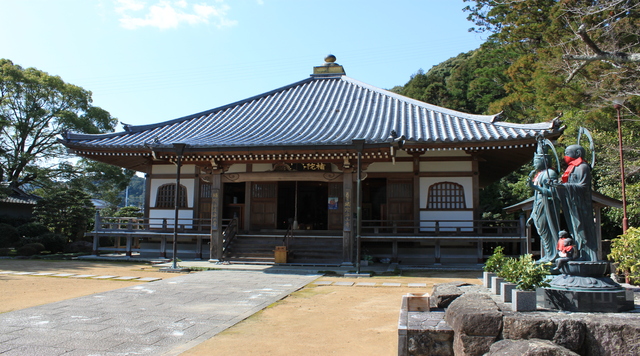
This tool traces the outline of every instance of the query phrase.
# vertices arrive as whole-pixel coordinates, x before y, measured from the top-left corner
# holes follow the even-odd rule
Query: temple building
[[[385,262],[399,262],[405,264],[428,264],[466,261],[476,263],[486,257],[486,242],[510,242],[519,252],[526,252],[524,220],[502,221],[482,220],[478,197],[481,189],[532,160],[538,136],[554,139],[562,134],[559,120],[533,124],[517,124],[501,121],[501,115],[473,115],[421,102],[361,82],[347,76],[331,54],[308,78],[265,93],[207,111],[156,124],[124,127],[123,132],[94,135],[69,133],[61,140],[76,155],[145,173],[147,178],[145,218],[134,221],[99,220],[93,233],[95,253],[115,249],[102,246],[101,238],[119,236],[128,238],[122,252],[167,257],[169,243],[177,231],[179,258],[201,258],[213,261],[261,261],[273,264],[275,246],[286,246],[288,263],[354,264],[357,254]]]

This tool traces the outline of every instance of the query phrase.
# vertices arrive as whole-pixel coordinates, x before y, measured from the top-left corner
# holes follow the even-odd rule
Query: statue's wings
[[[577,144],[581,146],[581,138],[583,134],[588,138],[590,143],[589,146],[590,151],[591,155],[591,167],[593,170],[595,163],[595,159],[596,155],[594,141],[590,131],[583,127],[580,127],[578,133]]]

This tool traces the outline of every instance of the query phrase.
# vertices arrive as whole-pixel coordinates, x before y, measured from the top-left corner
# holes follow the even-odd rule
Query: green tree
[[[76,166],[77,171],[70,179],[70,186],[76,189],[82,190],[86,192],[94,198],[106,201],[109,205],[109,210],[112,212],[123,204],[123,193],[135,175],[135,171],[126,169],[100,162],[85,159],[81,159]]]
[[[56,171],[54,162],[66,153],[56,139],[67,130],[85,133],[99,133],[113,130],[117,121],[106,111],[98,107],[92,106],[91,92],[74,85],[66,83],[58,76],[53,76],[34,68],[25,69],[6,59],[0,59],[0,172],[3,181],[17,187],[29,183],[38,185],[39,181],[49,179]]]
[[[618,130],[611,98],[620,95],[628,98],[623,110],[623,134],[627,191],[627,197],[633,197],[629,193],[640,191],[640,141],[637,134],[640,127],[637,114],[640,102],[640,5],[637,1],[602,0],[525,0],[464,0],[471,4],[465,9],[475,26],[470,30],[491,33],[489,40],[497,43],[504,50],[515,55],[512,61],[504,67],[507,78],[504,87],[506,95],[490,102],[489,112],[504,111],[506,117],[517,122],[535,122],[545,120],[561,113],[568,128],[559,141],[560,146],[575,143],[577,127],[583,126],[591,130],[596,144],[597,160],[594,169],[594,184],[597,191],[620,199],[620,177],[617,135],[611,135]],[[630,225],[640,226],[640,207],[634,199],[628,199]],[[619,225],[622,212],[618,209],[606,209],[604,220]],[[610,235],[616,232],[605,226]]]
[[[89,222],[95,213],[95,209],[92,204],[88,195],[80,190],[72,189],[59,189],[52,192],[39,201],[34,210],[34,214],[39,222],[48,227],[51,232],[63,235],[72,241],[77,241],[82,239],[89,226]]]

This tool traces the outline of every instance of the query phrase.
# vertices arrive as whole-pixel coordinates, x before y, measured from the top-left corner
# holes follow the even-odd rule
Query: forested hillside
[[[405,85],[392,88],[394,92],[437,105],[471,113],[492,114],[503,112],[503,121],[526,123],[547,121],[561,115],[567,129],[558,143],[560,154],[564,146],[576,143],[578,127],[582,126],[591,131],[595,142],[596,163],[594,169],[594,183],[596,191],[621,200],[620,167],[616,113],[613,101],[617,96],[624,99],[621,111],[629,226],[640,226],[640,60],[640,2],[633,0],[580,1],[576,0],[513,0],[501,1],[465,0],[470,3],[466,9],[471,29],[489,37],[479,49],[458,55],[426,71],[418,70]],[[502,214],[501,208],[531,196],[531,191],[523,184],[531,167],[524,168],[484,189],[482,200],[486,216]],[[622,209],[606,209],[604,233],[609,236],[620,232]]]

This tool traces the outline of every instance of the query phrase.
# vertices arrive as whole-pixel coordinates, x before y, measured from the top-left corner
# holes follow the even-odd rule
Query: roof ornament
[[[343,67],[336,62],[335,64],[336,58],[333,54],[329,54],[324,59],[325,63],[323,65],[314,67],[312,77],[334,76],[337,75],[346,75]]]
[[[391,130],[389,138],[391,139],[391,146],[390,148],[391,152],[392,162],[395,166],[395,162],[396,150],[402,149],[407,138],[403,135],[399,137],[397,133],[395,130]]]

